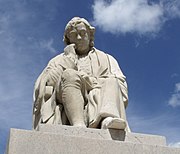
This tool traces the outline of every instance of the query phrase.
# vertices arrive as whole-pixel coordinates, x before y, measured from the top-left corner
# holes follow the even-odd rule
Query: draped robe
[[[85,103],[84,112],[84,116],[87,127],[97,128],[100,126],[100,122],[105,118],[109,116],[113,117],[117,117],[126,120],[125,108],[127,107],[128,101],[128,94],[127,87],[126,78],[123,74],[116,60],[112,56],[94,48],[88,53],[90,61],[91,69],[92,73],[86,81],[92,88],[91,90],[87,92],[87,103]],[[59,88],[61,80],[61,76],[64,70],[69,69],[74,69],[78,71],[78,69],[75,61],[72,57],[68,57],[63,53],[50,60],[47,66],[40,75],[35,83],[33,99],[34,103],[33,112],[33,128],[37,130],[39,123],[58,124],[69,124],[66,114],[64,111],[62,103],[59,97],[60,93]],[[36,101],[38,94],[39,82],[42,81],[45,76],[47,77],[49,82],[51,83],[50,86],[46,83],[46,91],[42,102],[37,104]],[[92,78],[97,82],[96,86],[92,85]],[[127,123],[127,131],[129,129]]]

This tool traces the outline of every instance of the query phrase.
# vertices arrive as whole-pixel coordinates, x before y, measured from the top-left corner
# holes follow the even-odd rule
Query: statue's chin
[[[88,53],[89,51],[89,47],[88,49],[78,48],[77,47],[76,52],[78,55],[83,55]]]

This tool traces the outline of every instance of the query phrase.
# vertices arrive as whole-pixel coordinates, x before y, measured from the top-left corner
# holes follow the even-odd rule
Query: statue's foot
[[[87,128],[85,124],[83,123],[76,123],[72,125],[75,127],[80,127]]]
[[[108,117],[104,119],[101,124],[101,129],[120,129],[124,130],[126,127],[126,121],[120,118],[116,118]]]

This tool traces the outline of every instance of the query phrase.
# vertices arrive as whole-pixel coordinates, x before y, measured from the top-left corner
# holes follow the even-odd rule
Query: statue
[[[126,131],[130,131],[126,118],[125,109],[128,103],[128,95],[126,79],[118,65],[117,61],[110,55],[99,50],[94,47],[94,38],[95,28],[90,25],[88,21],[83,18],[75,17],[69,21],[65,29],[64,37],[64,41],[66,45],[64,52],[50,60],[47,66],[40,75],[35,83],[33,100],[34,98],[33,117],[33,125],[34,129],[37,129],[40,123],[69,125],[81,127],[109,129],[121,129]]]

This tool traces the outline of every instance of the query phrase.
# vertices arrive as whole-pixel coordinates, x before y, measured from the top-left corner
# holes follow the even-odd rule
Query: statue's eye
[[[78,34],[74,31],[73,31],[69,33],[70,38],[75,38],[77,35]]]
[[[86,30],[81,30],[80,33],[81,36],[85,36],[86,32]]]

